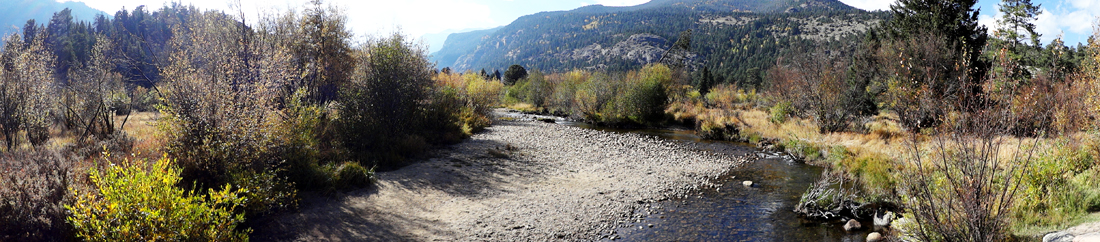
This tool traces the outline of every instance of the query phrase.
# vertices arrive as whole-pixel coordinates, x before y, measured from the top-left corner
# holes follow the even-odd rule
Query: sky
[[[432,38],[423,40],[430,44],[433,51],[439,48],[446,33],[491,28],[506,25],[521,16],[544,11],[570,10],[587,5],[600,4],[607,6],[630,6],[644,3],[650,0],[327,0],[326,3],[335,5],[346,12],[351,30],[361,37],[391,33],[397,29],[409,36]],[[1040,5],[1043,12],[1035,22],[1044,44],[1048,42],[1061,35],[1068,46],[1086,42],[1097,22],[1096,18],[1100,15],[1100,0],[1031,0]],[[193,4],[199,8],[227,10],[231,9],[226,0],[58,0],[83,2],[89,6],[111,14],[123,8],[132,9],[140,4],[155,8],[172,1]],[[289,9],[302,9],[309,0],[239,0],[244,11],[254,19],[261,13]],[[979,0],[978,4],[981,9],[979,21],[994,30],[999,16],[997,5],[1000,0]],[[885,0],[839,0],[844,3],[866,10],[888,10],[893,1]]]

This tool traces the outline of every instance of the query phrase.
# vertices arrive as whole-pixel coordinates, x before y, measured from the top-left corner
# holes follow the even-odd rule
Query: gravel
[[[498,121],[493,126],[461,143],[432,152],[427,159],[397,170],[378,173],[378,183],[372,187],[333,198],[315,198],[303,202],[300,212],[280,215],[258,223],[252,236],[257,241],[502,241],[588,241],[618,237],[613,230],[645,216],[634,211],[649,211],[650,203],[683,196],[696,189],[717,186],[709,180],[742,163],[743,158],[696,150],[685,144],[637,134],[621,134],[532,121]]]

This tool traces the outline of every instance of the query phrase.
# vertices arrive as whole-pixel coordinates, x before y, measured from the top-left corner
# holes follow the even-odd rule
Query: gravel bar
[[[377,173],[378,183],[371,187],[335,197],[314,198],[304,202],[300,211],[281,215],[259,222],[252,236],[255,241],[584,241],[617,238],[614,229],[642,218],[652,202],[685,196],[698,188],[716,186],[709,181],[744,162],[748,154],[738,157],[697,150],[690,144],[637,134],[621,134],[534,121],[498,121],[486,130],[459,144],[433,151],[427,157],[433,157],[394,171]]]

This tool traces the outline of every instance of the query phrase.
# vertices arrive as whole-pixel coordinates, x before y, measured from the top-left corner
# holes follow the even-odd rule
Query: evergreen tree
[[[898,0],[897,4],[891,5],[892,18],[881,27],[888,40],[901,40],[912,39],[922,35],[931,35],[937,38],[943,38],[946,46],[957,52],[966,63],[970,80],[975,81],[984,77],[988,65],[979,59],[982,52],[988,40],[987,29],[978,23],[978,17],[981,10],[975,8],[976,0]]]
[[[512,64],[505,72],[502,80],[505,85],[513,85],[519,80],[527,77],[528,73],[526,69],[522,66],[517,64]]]
[[[1042,12],[1039,5],[1031,3],[1031,0],[1004,0],[999,6],[999,11],[1003,14],[1002,19],[998,20],[998,28],[995,35],[999,40],[1006,41],[1012,49],[1022,45],[1028,45],[1023,42],[1028,40],[1031,46],[1039,46],[1039,39],[1041,35],[1035,32],[1035,24],[1032,24]]]
[[[999,10],[1002,14],[1002,19],[998,20],[998,26],[991,44],[992,51],[988,52],[989,59],[994,60],[1005,58],[1004,62],[1021,68],[1011,68],[1011,70],[1001,70],[1004,68],[996,68],[992,70],[999,73],[1009,71],[1013,72],[1003,74],[1015,83],[1019,82],[1031,76],[1027,69],[1021,66],[1034,66],[1038,64],[1039,40],[1040,34],[1035,32],[1035,25],[1031,22],[1036,20],[1041,11],[1038,5],[1032,4],[1030,0],[1005,0],[999,6]]]

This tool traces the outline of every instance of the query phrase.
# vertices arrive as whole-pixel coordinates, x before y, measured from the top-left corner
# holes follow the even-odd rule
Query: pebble
[[[753,182],[751,181],[744,181],[743,180],[742,185],[747,187],[751,187],[753,186]]]
[[[427,161],[428,165],[447,162],[452,158],[460,158],[476,166],[486,164],[486,159],[470,156],[478,151],[484,154],[485,145],[509,144],[517,149],[510,160],[494,161],[488,170],[463,167],[455,169],[455,173],[443,173],[422,164],[379,174],[381,184],[395,184],[394,180],[409,179],[428,183],[422,186],[408,188],[412,194],[423,192],[446,199],[457,198],[459,202],[443,204],[447,206],[475,205],[487,208],[469,211],[468,217],[480,218],[481,224],[470,223],[438,231],[444,240],[456,238],[492,237],[520,241],[587,240],[602,238],[623,239],[617,235],[609,235],[600,229],[608,225],[624,228],[655,228],[656,224],[648,223],[641,216],[658,213],[647,207],[654,201],[687,196],[700,189],[708,188],[708,178],[718,179],[720,175],[746,161],[721,152],[703,152],[690,148],[691,142],[674,142],[640,134],[627,133],[623,134],[591,130],[557,124],[544,123],[530,118],[530,121],[502,121],[460,143],[431,154],[437,160]],[[466,190],[462,187],[436,185],[441,182],[461,182],[471,178],[492,178],[474,181],[491,183],[487,187],[520,184],[513,189]],[[417,210],[411,206],[394,212],[425,217],[446,217],[437,212]],[[387,195],[375,195],[365,199],[374,200]],[[560,216],[569,219],[568,223],[559,223]],[[427,191],[441,186],[443,191]],[[412,240],[431,240],[431,238],[412,238]],[[384,191],[398,186],[378,188]],[[753,181],[743,181],[749,188]],[[353,242],[365,239],[347,238]],[[526,226],[509,230],[519,224]],[[562,180],[570,186],[561,186]],[[558,238],[565,233],[567,238]]]

